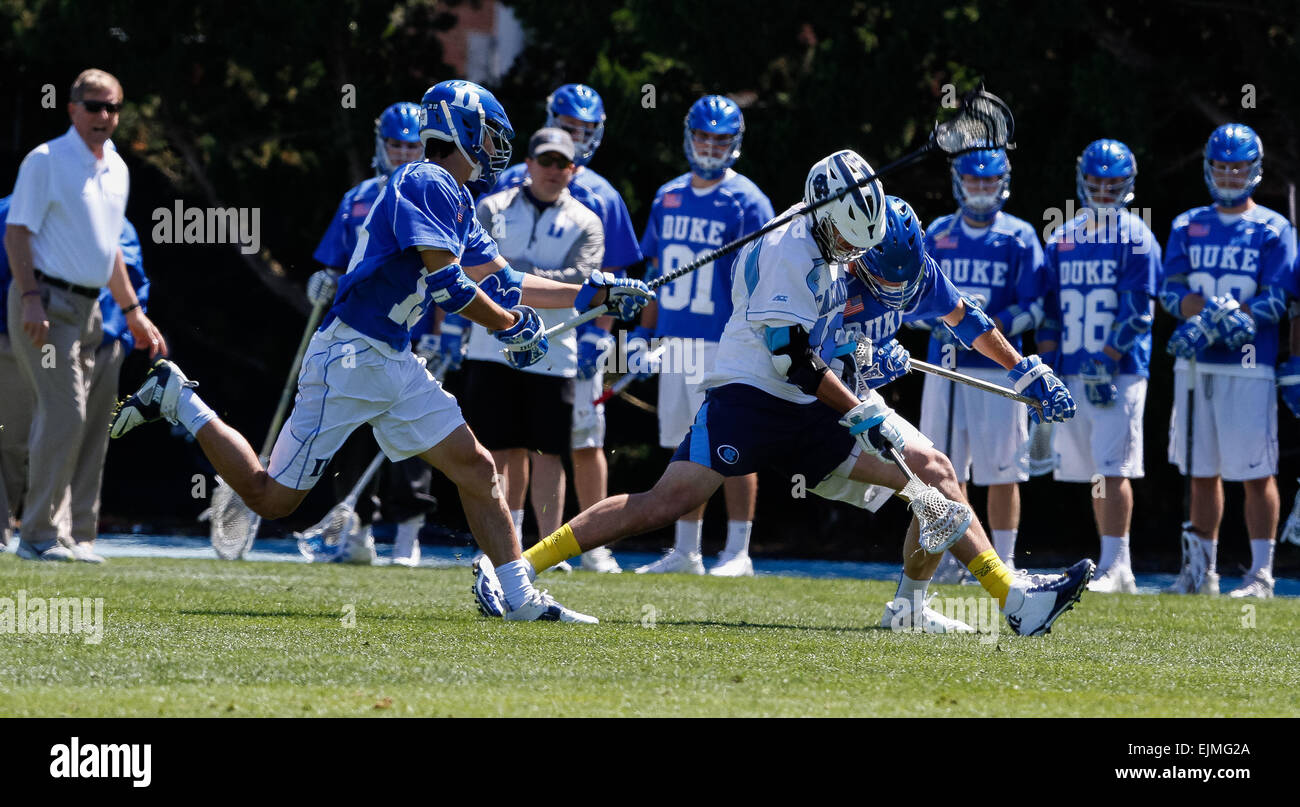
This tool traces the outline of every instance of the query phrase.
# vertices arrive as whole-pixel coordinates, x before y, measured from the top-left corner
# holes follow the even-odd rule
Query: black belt
[[[97,300],[100,294],[100,289],[73,284],[57,278],[49,276],[39,270],[34,270],[35,276],[40,280],[50,286],[64,290],[93,300]]]

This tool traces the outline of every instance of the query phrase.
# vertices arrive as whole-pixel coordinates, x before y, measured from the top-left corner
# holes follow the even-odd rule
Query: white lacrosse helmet
[[[847,263],[861,256],[881,241],[885,230],[884,214],[885,206],[884,191],[878,179],[856,189],[839,199],[812,211],[813,223],[812,231],[823,257],[830,263]],[[810,205],[835,194],[873,174],[871,166],[857,153],[846,149],[831,154],[814,165],[806,177],[804,201]]]

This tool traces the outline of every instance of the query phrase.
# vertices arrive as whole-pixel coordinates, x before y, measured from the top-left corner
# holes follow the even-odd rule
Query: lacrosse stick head
[[[1300,492],[1298,490],[1292,510],[1286,522],[1282,532],[1282,540],[1300,546]]]
[[[1055,470],[1058,465],[1053,446],[1053,423],[1039,421],[1031,425],[1026,467],[1026,471],[1032,476],[1042,476]]]
[[[963,96],[955,116],[942,123],[937,123],[931,137],[931,144],[950,156],[957,156],[971,151],[987,149],[1012,149],[1015,145],[1010,141],[1014,135],[1014,118],[1007,104],[996,96],[988,92],[981,87]]]
[[[199,515],[199,521],[208,520],[210,528],[210,541],[218,557],[225,560],[240,559],[246,554],[260,525],[260,517],[254,513],[221,477],[216,476],[216,487],[212,495],[209,508]]]
[[[940,554],[957,542],[966,532],[973,518],[973,513],[967,505],[947,499],[940,491],[912,478],[900,493],[909,501],[909,506],[918,521],[920,545],[930,554]]]
[[[330,510],[317,524],[305,531],[295,533],[300,553],[311,562],[335,562],[343,559],[349,535],[355,532],[360,532],[360,519],[353,509],[345,504],[339,504]]]

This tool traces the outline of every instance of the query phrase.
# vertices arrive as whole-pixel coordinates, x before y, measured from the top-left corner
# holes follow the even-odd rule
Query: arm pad
[[[503,308],[510,309],[521,304],[522,292],[523,273],[508,265],[485,278],[480,285],[484,292]]]
[[[965,304],[965,314],[956,326],[948,326],[946,322],[942,323],[964,347],[971,350],[975,340],[980,336],[994,329],[994,324],[980,307],[969,297],[962,297]]]
[[[765,341],[777,371],[785,376],[787,380],[809,395],[815,395],[828,366],[810,346],[808,332],[800,326],[769,327],[765,327]]]
[[[1129,351],[1138,337],[1150,331],[1153,319],[1146,293],[1142,291],[1130,290],[1119,293],[1118,308],[1105,344],[1123,355]]]
[[[1161,284],[1158,295],[1162,307],[1177,319],[1184,319],[1181,312],[1181,304],[1183,299],[1193,292],[1188,285],[1187,275],[1179,274],[1166,277]]]
[[[1045,314],[1043,305],[1041,300],[1035,300],[1027,306],[1017,305],[1009,306],[994,317],[1003,323],[1005,330],[1005,335],[1010,338],[1030,330],[1038,328],[1043,324]]]
[[[1243,303],[1243,307],[1247,308],[1256,322],[1278,323],[1283,319],[1287,311],[1286,292],[1277,286],[1264,286],[1256,296],[1251,298]]]

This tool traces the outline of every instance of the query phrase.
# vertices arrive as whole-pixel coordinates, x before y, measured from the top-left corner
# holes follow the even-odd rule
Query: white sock
[[[678,551],[689,553],[700,553],[701,547],[703,521],[688,521],[680,520],[676,522],[675,547]]]
[[[894,599],[902,598],[914,604],[923,602],[930,581],[928,579],[920,581],[911,579],[904,572],[900,577],[900,582]]]
[[[522,552],[522,530],[525,513],[523,509],[509,511],[514,527],[516,544]]]
[[[411,557],[418,549],[418,539],[419,533],[425,522],[424,516],[416,516],[398,524],[395,538],[394,555],[401,557]]]
[[[1013,563],[1015,545],[1018,529],[1003,530],[993,529],[992,534],[994,548],[1002,561],[1009,569],[1015,568]]]
[[[1213,540],[1212,539],[1198,538],[1207,557],[1208,561],[1207,572],[1217,572],[1217,539]]]
[[[745,521],[729,520],[728,525],[728,531],[724,554],[730,555],[747,554],[753,525],[753,521]]]
[[[1101,538],[1101,556],[1098,563],[1097,576],[1102,575],[1115,563],[1119,560],[1126,541],[1125,537],[1104,535]]]
[[[503,592],[509,606],[512,610],[521,606],[534,590],[528,572],[529,564],[523,558],[503,565],[496,568],[496,573]]]
[[[1272,576],[1275,542],[1271,539],[1250,539],[1252,559],[1251,569],[1248,576],[1262,570]]]
[[[218,417],[216,413],[189,387],[183,387],[178,398],[177,411],[178,421],[188,430],[191,435],[195,435],[200,428]]]

